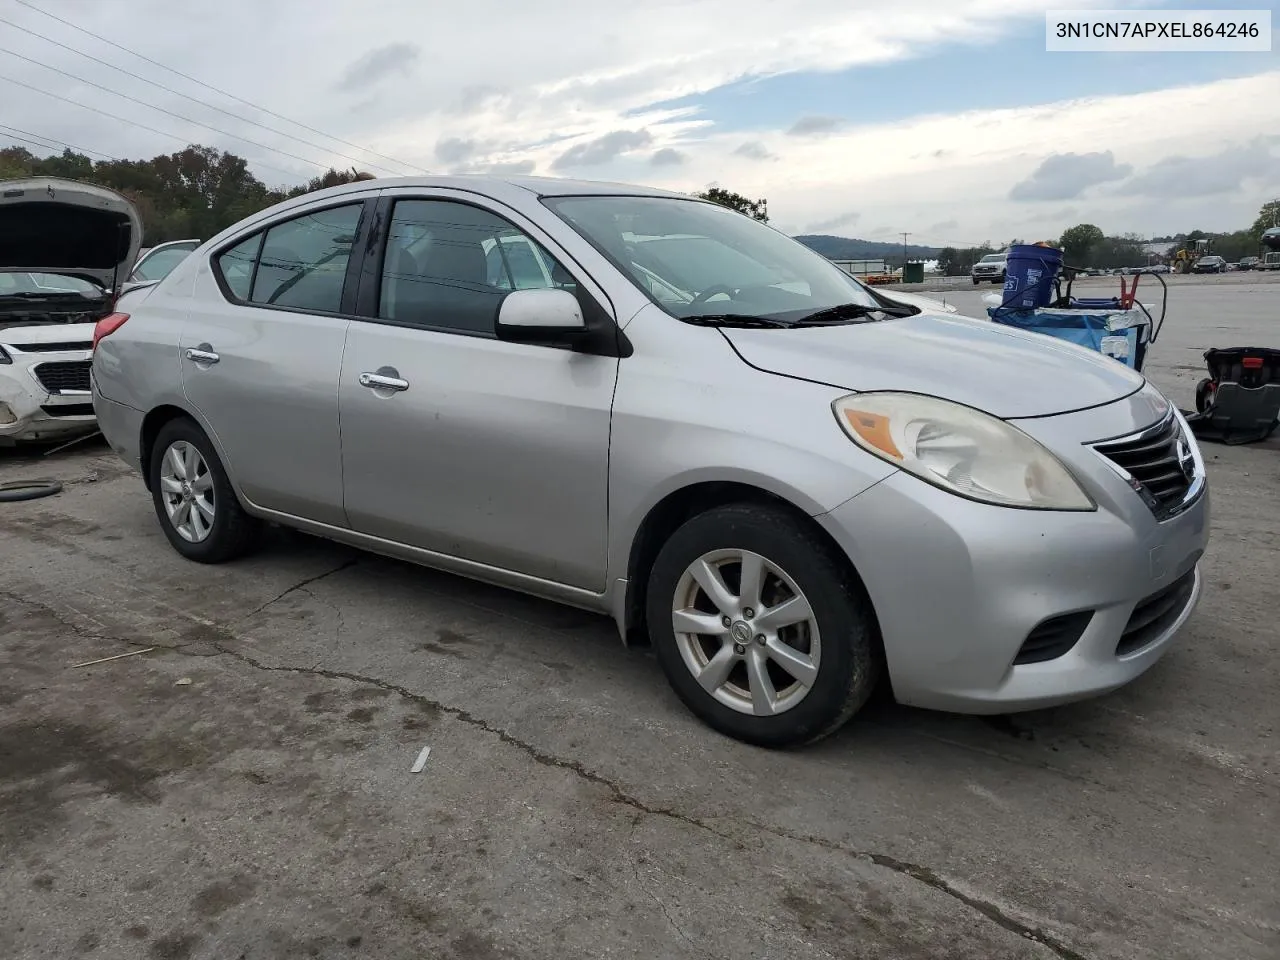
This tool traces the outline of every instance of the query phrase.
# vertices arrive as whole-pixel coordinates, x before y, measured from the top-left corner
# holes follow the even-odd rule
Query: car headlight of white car
[[[1005,507],[1067,511],[1093,511],[1097,506],[1064,464],[1037,440],[1000,419],[964,405],[924,395],[892,392],[872,392],[841,397],[832,404],[838,421],[849,437],[866,451],[927,482],[965,498]]]

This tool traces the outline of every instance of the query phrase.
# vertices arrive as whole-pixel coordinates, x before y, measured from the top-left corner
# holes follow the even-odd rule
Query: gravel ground
[[[182,562],[164,542],[142,484],[104,446],[90,442],[47,458],[0,452],[0,479],[55,474],[68,484],[59,497],[0,507],[0,958],[600,958],[1271,958],[1280,957],[1280,664],[1274,599],[1280,506],[1280,440],[1262,446],[1206,448],[1215,500],[1205,599],[1178,646],[1143,678],[1112,696],[1047,712],[983,720],[874,704],[840,735],[806,752],[762,752],[714,735],[681,709],[649,654],[623,649],[603,619],[281,531],[253,559],[214,569]],[[1280,275],[1176,279],[1168,321],[1147,372],[1180,403],[1188,406],[1206,346],[1280,345]],[[948,298],[974,311],[985,288]],[[81,662],[148,649],[147,653],[82,668]],[[421,774],[409,769],[425,745],[432,751]]]

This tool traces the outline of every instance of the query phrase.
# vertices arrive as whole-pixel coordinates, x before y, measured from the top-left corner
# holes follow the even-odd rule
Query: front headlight
[[[860,447],[925,481],[964,497],[995,505],[1031,509],[1079,511],[1095,511],[1096,505],[1065,466],[1038,441],[1002,420],[966,406],[936,398],[908,393],[877,392],[847,396],[833,402],[833,409],[842,428]]]

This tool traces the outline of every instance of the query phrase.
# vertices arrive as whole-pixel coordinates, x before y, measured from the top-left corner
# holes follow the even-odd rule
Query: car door
[[[344,526],[338,417],[338,384],[356,280],[347,283],[352,249],[356,247],[366,203],[364,195],[290,216],[216,251],[210,258],[211,271],[201,274],[181,336],[180,351],[185,396],[215,434],[231,474],[248,500],[265,509],[324,523]]]
[[[609,430],[618,360],[555,347],[505,342],[495,337],[498,304],[513,289],[558,285],[578,292],[581,281],[557,262],[547,248],[555,246],[512,210],[420,191],[387,196],[381,215],[387,218],[386,240],[367,269],[360,303],[367,318],[353,319],[348,331],[339,392],[345,506],[352,529],[385,539],[575,587],[601,591],[605,581]]]

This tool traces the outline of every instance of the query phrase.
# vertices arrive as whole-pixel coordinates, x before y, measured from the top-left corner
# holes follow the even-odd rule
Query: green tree
[[[310,180],[307,184],[292,189],[287,192],[286,196],[291,198],[319,190],[355,182],[374,179],[373,175],[366,172],[361,172],[354,167],[341,171],[331,168],[321,175]]]
[[[1103,231],[1094,224],[1082,223],[1065,230],[1059,242],[1066,260],[1076,266],[1091,266],[1089,259],[1090,254],[1105,238]]]
[[[1256,220],[1248,232],[1255,238],[1255,245],[1259,242],[1264,231],[1273,227],[1280,226],[1280,199],[1267,202],[1263,205]]]
[[[169,240],[192,238],[206,239],[234,223],[282,200],[336,185],[371,179],[373,175],[356,170],[329,170],[299,187],[270,188],[252,174],[242,157],[192,143],[184,150],[143,160],[96,161],[68,149],[61,154],[39,157],[20,147],[0,148],[0,180],[47,175],[98,184],[119,191],[134,203],[143,222],[145,243],[152,245]]]
[[[719,204],[749,216],[759,221],[767,223],[769,219],[767,212],[767,199],[752,200],[741,194],[713,185],[705,191],[693,194],[702,199]]]
[[[955,265],[959,258],[959,251],[954,247],[944,247],[937,256],[938,264],[938,271],[944,276],[953,276],[959,273],[952,273],[954,263]]]

